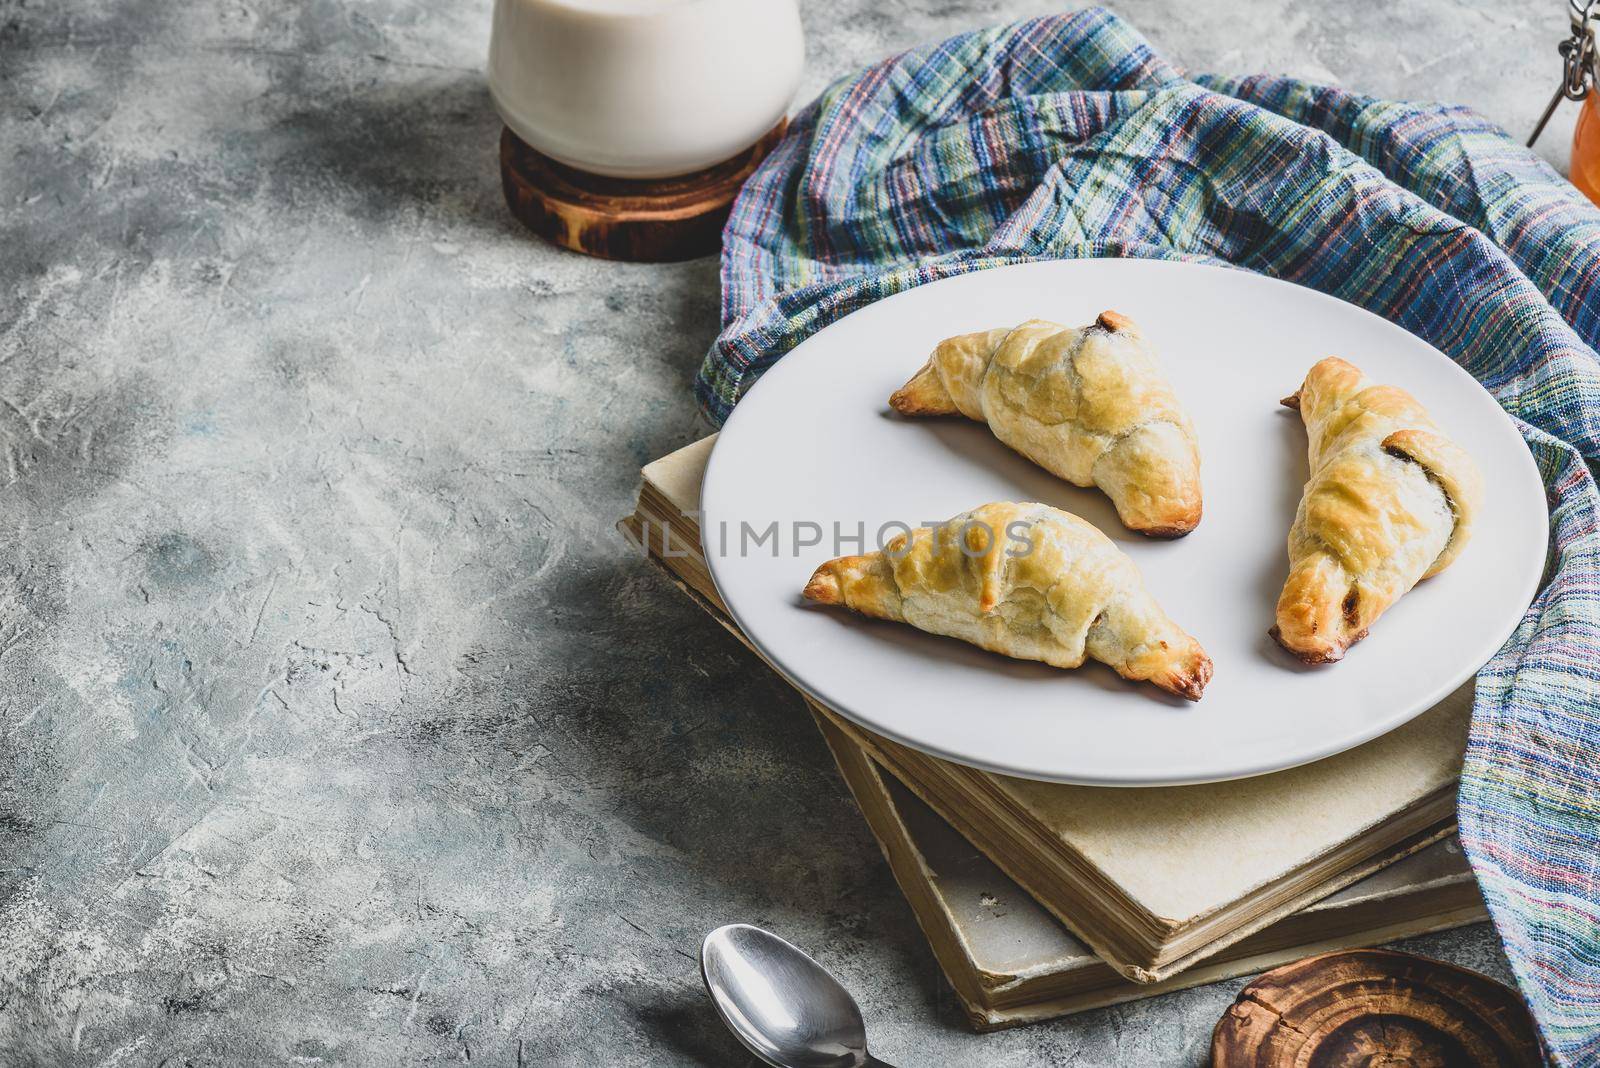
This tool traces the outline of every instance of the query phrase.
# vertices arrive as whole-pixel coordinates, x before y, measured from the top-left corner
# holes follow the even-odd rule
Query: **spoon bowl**
[[[774,934],[746,924],[729,924],[710,933],[704,941],[701,954],[702,976],[720,1017],[742,1044],[763,1061],[779,1068],[890,1068],[868,1054],[864,1021],[853,998],[828,971],[801,950]]]

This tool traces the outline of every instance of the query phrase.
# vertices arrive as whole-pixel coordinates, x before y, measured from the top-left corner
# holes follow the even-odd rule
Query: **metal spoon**
[[[764,1062],[777,1068],[893,1068],[868,1053],[863,1016],[849,993],[817,962],[784,939],[751,925],[731,924],[711,932],[703,942],[701,957],[703,979],[720,1016],[741,1043]]]

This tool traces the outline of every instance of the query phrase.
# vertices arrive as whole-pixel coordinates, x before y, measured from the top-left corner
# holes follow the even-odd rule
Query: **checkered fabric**
[[[1116,15],[1093,9],[963,35],[891,58],[830,88],[798,117],[786,138],[744,188],[723,235],[723,328],[695,384],[702,409],[719,423],[758,374],[816,330],[874,300],[944,276],[1015,262],[1070,257],[1151,257],[1218,263],[1274,276],[1327,292],[1398,323],[1450,355],[1492,391],[1522,433],[1545,479],[1551,507],[1548,580],[1512,638],[1481,672],[1459,800],[1461,835],[1522,988],[1557,1064],[1600,1065],[1600,611],[1600,502],[1592,467],[1600,457],[1600,213],[1551,169],[1481,117],[1462,107],[1384,101],[1284,78],[1187,78]]]

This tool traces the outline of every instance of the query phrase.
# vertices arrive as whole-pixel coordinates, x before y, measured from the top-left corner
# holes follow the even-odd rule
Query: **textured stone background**
[[[861,996],[879,1051],[904,1065],[1195,1065],[1236,982],[982,1039],[966,1034],[926,947],[797,699],[628,549],[611,526],[630,506],[639,465],[702,434],[689,399],[690,376],[717,327],[714,262],[648,268],[594,262],[538,245],[506,218],[493,156],[498,127],[483,86],[488,0],[0,2],[0,969],[0,1065],[274,1064],[715,1065],[748,1063],[707,1009],[692,956],[703,931],[734,918],[769,925],[812,949]],[[1559,2],[1130,0],[1122,10],[1192,69],[1302,73],[1383,94],[1460,100],[1525,131],[1555,82]],[[1046,7],[1012,0],[806,0],[809,92],[887,51]],[[1483,927],[1423,941],[1419,948],[1503,975],[1490,931]],[[1545,146],[1558,161],[1570,111]]]

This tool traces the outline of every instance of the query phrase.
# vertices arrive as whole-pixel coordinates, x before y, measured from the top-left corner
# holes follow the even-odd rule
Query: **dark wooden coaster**
[[[1353,950],[1312,957],[1266,973],[1246,986],[1215,1029],[1212,1048],[1213,1068],[1274,1068],[1306,1065],[1333,1068],[1535,1068],[1543,1064],[1531,1017],[1517,992],[1481,974],[1415,955],[1379,950]]]
[[[782,136],[788,123],[785,119],[746,152],[715,167],[674,178],[639,180],[604,177],[564,165],[536,151],[507,129],[503,129],[500,152],[503,192],[511,213],[534,232],[556,244],[596,257],[635,262],[672,262],[715,253],[720,247],[721,231],[739,189]]]

